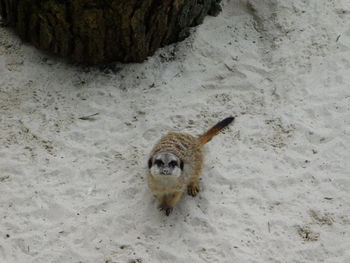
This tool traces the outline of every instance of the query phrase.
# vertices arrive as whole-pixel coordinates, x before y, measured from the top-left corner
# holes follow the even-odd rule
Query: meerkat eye
[[[150,169],[152,166],[152,159],[149,159],[148,162],[148,168]]]
[[[155,164],[159,167],[165,164],[164,163],[163,161],[158,159],[158,160],[155,161]]]
[[[173,160],[174,161],[169,162],[169,164],[167,164],[171,167],[173,167],[177,166],[177,162]]]

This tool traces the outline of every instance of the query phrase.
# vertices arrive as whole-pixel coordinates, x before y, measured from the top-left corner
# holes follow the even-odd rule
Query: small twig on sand
[[[2,176],[4,177],[0,177],[0,183],[4,182],[10,178],[10,176]]]
[[[333,198],[331,197],[324,197],[325,200],[333,200]]]
[[[96,119],[92,117],[99,115],[99,113],[96,113],[91,115],[81,117],[77,118],[81,120],[93,121]]]
[[[338,42],[339,38],[340,40],[341,35],[338,35],[336,39],[336,42]]]
[[[225,66],[229,71],[234,72],[235,70],[233,65],[232,67],[228,65],[225,63],[224,64]]]

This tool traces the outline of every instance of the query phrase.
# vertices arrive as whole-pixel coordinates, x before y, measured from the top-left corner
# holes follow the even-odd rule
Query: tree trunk
[[[95,64],[114,61],[129,62],[141,62],[154,53],[158,48],[184,39],[189,33],[189,27],[195,26],[201,23],[207,14],[216,15],[220,10],[219,0],[0,0],[0,14],[5,23],[15,28],[21,38],[32,43],[37,47],[58,55],[69,58],[80,63]]]

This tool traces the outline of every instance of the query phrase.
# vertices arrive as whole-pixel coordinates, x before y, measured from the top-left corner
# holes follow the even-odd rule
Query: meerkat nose
[[[170,174],[170,169],[166,168],[165,168],[162,170],[163,174],[168,175]]]

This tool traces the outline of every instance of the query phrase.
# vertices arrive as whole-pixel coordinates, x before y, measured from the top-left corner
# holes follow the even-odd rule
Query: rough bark
[[[114,61],[131,62],[141,62],[156,51],[159,47],[182,40],[188,36],[190,27],[200,24],[207,14],[217,15],[220,10],[219,0],[0,0],[0,14],[5,23],[15,28],[21,38],[32,43],[37,47],[53,53],[82,63],[95,64]]]

